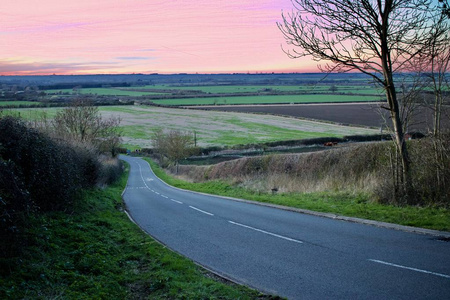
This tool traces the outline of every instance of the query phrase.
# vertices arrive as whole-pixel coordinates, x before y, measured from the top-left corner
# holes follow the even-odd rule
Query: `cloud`
[[[53,73],[58,74],[68,74],[88,71],[101,70],[111,68],[116,68],[117,64],[113,62],[98,62],[76,63],[65,63],[43,62],[33,62],[5,61],[0,61],[0,75],[30,75],[49,74]]]

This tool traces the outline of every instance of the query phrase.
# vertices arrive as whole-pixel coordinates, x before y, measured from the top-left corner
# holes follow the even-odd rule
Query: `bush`
[[[0,156],[3,160],[12,162],[17,170],[16,174],[27,188],[31,200],[39,209],[47,211],[52,210],[70,209],[77,193],[81,189],[95,186],[98,182],[109,183],[119,176],[120,170],[117,166],[113,167],[109,162],[105,167],[100,160],[96,148],[84,143],[70,143],[61,139],[56,140],[34,129],[27,127],[25,123],[18,118],[10,117],[5,117],[0,120],[0,142],[2,146],[0,150]]]
[[[28,214],[34,210],[34,206],[26,189],[24,184],[17,174],[18,170],[13,162],[0,160],[0,235],[1,239],[0,248],[0,253],[3,253],[7,257],[19,251],[23,241],[18,238],[18,233],[20,233],[22,225],[26,222]],[[15,245],[15,247],[11,247],[11,245]]]
[[[377,193],[381,202],[396,204],[406,203],[424,206],[431,205],[436,205],[442,207],[450,207],[450,140],[450,132],[447,132],[438,137],[429,137],[418,140],[413,140],[408,143],[408,148],[410,152],[412,184],[405,193],[395,185],[396,181],[396,175],[399,171],[396,168],[400,162],[392,161],[389,167],[389,173],[384,182],[380,187]],[[395,148],[390,149],[390,157],[395,157]]]
[[[123,165],[121,161],[117,158],[111,158],[104,156],[103,156],[100,161],[101,166],[98,180],[98,184],[103,185],[108,185],[117,181],[120,177],[123,172]]]

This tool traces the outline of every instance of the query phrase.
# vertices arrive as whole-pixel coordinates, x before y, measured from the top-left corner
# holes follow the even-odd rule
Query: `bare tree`
[[[403,191],[407,192],[411,181],[410,176],[410,160],[405,140],[405,134],[401,118],[396,82],[394,78],[394,74],[403,70],[406,63],[417,56],[424,48],[427,42],[425,33],[430,31],[430,24],[426,22],[433,16],[439,13],[437,7],[432,5],[432,1],[426,0],[359,0],[355,1],[345,0],[292,0],[296,11],[282,15],[283,21],[278,26],[292,49],[285,52],[292,58],[310,56],[318,62],[324,61],[327,65],[321,66],[322,70],[330,72],[338,72],[359,71],[373,78],[378,85],[382,86],[385,91],[389,111],[393,126],[396,148],[401,158]]]
[[[116,150],[120,144],[121,140],[119,128],[120,118],[115,118],[103,119],[100,114],[98,107],[92,105],[91,101],[84,99],[77,99],[69,107],[57,112],[53,122],[53,126],[58,136],[71,141],[82,143],[88,143],[94,146],[101,152],[110,152],[113,156],[117,155]]]
[[[153,145],[156,151],[167,158],[176,165],[176,171],[178,174],[178,165],[179,161],[191,155],[192,155],[194,147],[194,139],[193,135],[187,132],[183,132],[178,130],[172,130],[165,132],[161,130],[154,131],[153,140]]]
[[[450,29],[450,16],[443,13],[440,18],[436,20],[435,25],[430,33],[430,43],[429,45],[422,54],[425,58],[424,60],[430,70],[429,77],[431,82],[431,86],[434,94],[434,106],[433,104],[434,114],[433,133],[434,137],[438,137],[441,129],[441,124],[442,106],[446,95],[445,91],[449,86],[448,72],[450,69],[450,37],[449,33]]]

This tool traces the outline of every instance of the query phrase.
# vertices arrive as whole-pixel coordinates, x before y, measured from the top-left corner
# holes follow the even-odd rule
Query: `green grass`
[[[118,183],[103,190],[99,189],[86,191],[73,213],[48,213],[33,219],[30,228],[23,234],[28,237],[28,245],[21,256],[7,259],[0,256],[0,299],[260,299],[261,294],[242,286],[221,284],[207,276],[205,271],[186,258],[172,252],[151,238],[129,220],[123,210],[121,193],[126,184],[126,173]]]
[[[330,85],[303,85],[299,86],[283,85],[225,85],[210,86],[212,85],[204,86],[181,86],[159,85],[148,85],[146,86],[127,89],[140,90],[162,89],[173,90],[194,90],[206,93],[218,94],[239,93],[253,93],[270,90],[282,92],[291,92],[314,93],[330,93]],[[337,89],[337,93],[352,93],[371,94],[378,95],[381,90],[368,86],[359,86],[361,85],[350,86],[336,85]]]
[[[237,118],[224,119],[224,122],[246,129],[246,130],[254,133],[250,135],[246,133],[242,134],[238,132],[221,132],[220,137],[216,142],[224,145],[233,146],[231,145],[246,144],[259,143],[263,141],[266,142],[279,141],[297,139],[304,139],[322,137],[342,137],[342,135],[328,133],[304,131],[284,128],[272,125],[253,122],[245,122]]]
[[[254,104],[299,103],[320,103],[343,102],[358,102],[379,101],[380,97],[374,96],[339,95],[316,94],[318,95],[285,95],[263,96],[248,96],[226,97],[212,97],[202,98],[180,99],[153,100],[153,103],[167,105],[213,105],[218,104],[222,105],[229,104]]]
[[[25,106],[31,105],[35,105],[40,104],[39,102],[27,101],[0,101],[0,107],[2,106],[6,106],[17,105],[15,106],[21,105]]]
[[[371,129],[338,125],[276,116],[226,112],[204,111],[148,106],[120,106],[103,106],[98,108],[105,120],[112,116],[121,118],[121,128],[124,139],[122,143],[146,148],[151,147],[151,138],[154,131],[161,128],[197,132],[197,140],[200,146],[209,146],[213,145],[222,146],[230,146],[242,144],[320,137],[340,137],[345,135],[362,134],[374,134],[379,131]],[[61,108],[23,108],[19,109],[4,109],[2,114],[13,115],[18,115],[27,120],[40,120],[44,113],[48,119],[52,119]]]
[[[169,175],[150,159],[146,159],[150,164],[156,175],[164,181],[173,186],[184,189],[207,193],[280,205],[291,207],[336,214],[404,225],[431,229],[445,231],[450,231],[450,210],[442,208],[407,206],[403,207],[379,204],[370,200],[370,196],[366,194],[361,194],[355,195],[343,192],[339,193],[306,193],[302,194],[298,193],[280,194],[275,195],[263,193],[258,193],[234,186],[223,181],[211,181],[199,183],[192,183],[180,180]]]
[[[132,126],[120,126],[120,130],[123,136],[130,137],[132,137],[136,139],[152,139],[153,134],[155,130],[148,130],[147,126],[141,125],[134,125]]]
[[[64,89],[44,90],[48,94],[70,94],[70,95],[78,93],[83,94],[112,95],[119,96],[139,96],[165,94],[157,90],[189,91],[196,90],[204,93],[219,94],[248,93],[266,92],[268,91],[312,93],[330,93],[330,84],[320,84],[318,85],[304,85],[300,86],[278,85],[239,85],[197,86],[181,86],[159,85],[151,85],[136,87],[127,87],[119,88],[115,87],[105,88],[81,88],[75,92],[73,89]],[[376,95],[380,95],[380,90],[370,86],[358,85],[335,85],[337,88],[337,93]]]
[[[48,118],[54,118],[58,110],[64,109],[62,108],[14,108],[12,109],[6,109],[1,112],[5,115],[21,116],[20,117],[22,118],[29,121],[34,120],[38,120],[44,116],[44,115]]]
[[[83,94],[91,94],[104,95],[127,96],[142,96],[146,95],[155,94],[156,93],[142,91],[138,91],[124,90],[116,88],[83,88],[79,90],[78,89],[78,93]],[[55,90],[45,90],[46,93],[51,94],[55,94],[62,93],[77,94],[71,89],[59,89]]]
[[[320,137],[338,137],[355,134],[376,134],[377,130],[338,125],[276,116],[226,112],[205,111],[145,106],[107,106],[99,108],[104,117],[115,116],[120,116],[124,139],[124,143],[146,148],[151,147],[151,139],[153,132],[157,129],[172,129],[192,132],[197,132],[197,140],[200,146],[208,146],[212,145],[223,146],[229,146],[241,144]]]

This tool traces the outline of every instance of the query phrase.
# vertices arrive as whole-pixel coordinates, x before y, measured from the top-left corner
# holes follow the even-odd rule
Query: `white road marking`
[[[214,216],[214,214],[207,212],[192,206],[188,206],[191,208],[205,214],[212,216]]]
[[[168,196],[162,195],[149,187],[143,177],[142,170],[142,169],[139,163],[137,163],[139,168],[141,178],[145,186],[141,188],[145,188],[153,192],[158,195],[160,195],[165,198],[168,199],[170,198]],[[192,208],[209,215],[214,215],[209,213],[198,209],[193,207],[190,208]],[[172,199],[170,199],[170,200],[179,204],[183,204],[183,202]],[[155,180],[151,178],[147,178],[147,181],[153,181]]]
[[[445,274],[438,273],[420,269],[404,266],[387,262],[379,260],[371,259],[368,260],[370,261],[386,265],[399,268],[410,270],[423,273],[429,274],[446,278],[450,279],[450,276]]]
[[[283,239],[293,242],[300,243],[300,244],[304,242],[287,237],[273,233],[259,229],[249,226],[231,221],[228,221],[229,223],[246,228],[260,232],[266,234]]]
[[[138,165],[141,178],[144,184],[147,189],[150,189],[143,177],[142,170],[142,169],[139,163],[137,163]]]

